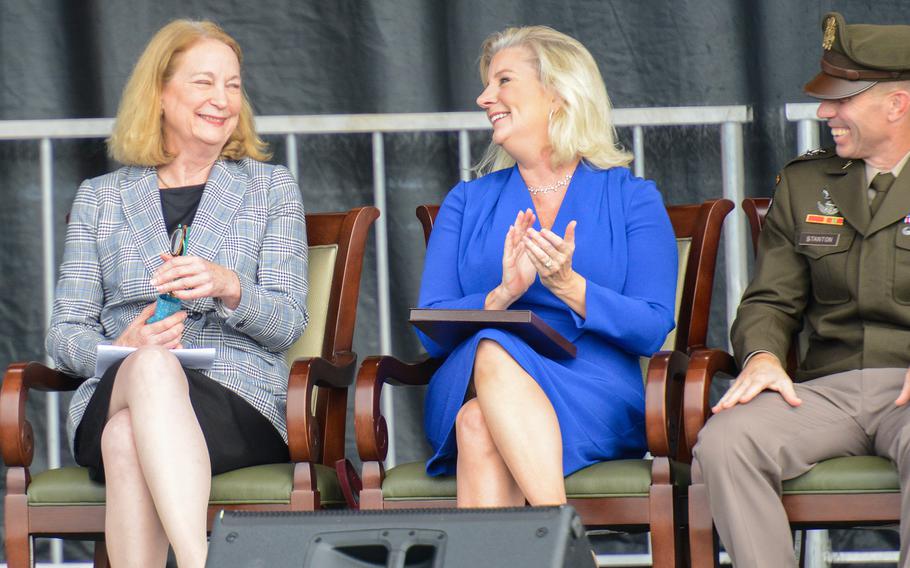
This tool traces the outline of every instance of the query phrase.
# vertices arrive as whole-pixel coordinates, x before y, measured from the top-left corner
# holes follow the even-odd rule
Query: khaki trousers
[[[710,418],[699,435],[694,456],[709,498],[711,511],[719,534],[736,567],[796,567],[790,526],[780,499],[783,481],[805,473],[821,460],[842,456],[873,455],[887,457],[897,464],[901,480],[900,567],[908,568],[907,553],[910,533],[910,404],[898,407],[894,403],[903,385],[906,369],[868,369],[845,372],[816,379],[794,386],[802,405],[792,408],[777,392],[765,391],[750,402],[721,412]]]

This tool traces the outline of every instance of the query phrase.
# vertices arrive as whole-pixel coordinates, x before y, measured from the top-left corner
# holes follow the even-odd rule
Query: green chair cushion
[[[648,496],[652,479],[651,475],[652,461],[648,459],[627,459],[601,462],[578,471],[566,478],[567,497],[577,499],[607,497]],[[670,461],[675,486],[684,487],[690,485],[690,465],[685,463]]]
[[[289,503],[293,472],[293,465],[288,463],[254,466],[225,473],[214,477],[211,490],[210,503],[224,505],[263,503],[272,504]],[[105,500],[105,486],[90,480],[86,468],[72,466],[46,471],[34,476],[28,488],[28,502],[30,506],[79,505],[103,504]],[[320,492],[321,503],[326,506],[341,505],[345,503],[334,469],[321,465],[316,465],[317,485]]]
[[[566,478],[566,491],[569,498],[624,497],[629,496],[648,496],[651,480],[651,460],[643,459],[630,459],[603,462],[592,465],[577,472]],[[384,499],[395,501],[418,500],[439,500],[454,499],[456,495],[456,483],[455,476],[431,477],[426,474],[423,462],[414,462],[400,465],[387,471],[382,490]],[[674,478],[679,485],[689,485],[689,465],[672,462],[674,471]]]
[[[383,499],[392,500],[436,500],[455,499],[456,493],[456,482],[454,476],[446,476],[432,477],[425,474],[425,462],[412,462],[397,466],[388,470],[382,486]]]
[[[829,459],[821,462],[808,472],[796,478],[783,482],[783,494],[818,494],[833,493],[838,494],[861,493],[882,493],[899,492],[899,477],[895,466],[890,460],[875,456],[854,456]]]
[[[643,459],[627,459],[625,460],[615,460],[597,463],[576,472],[566,478],[566,492],[568,498],[625,497],[632,496],[647,496],[651,482],[651,461]]]

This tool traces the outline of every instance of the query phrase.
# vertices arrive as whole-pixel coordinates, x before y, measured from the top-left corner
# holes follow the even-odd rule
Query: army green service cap
[[[847,25],[842,15],[836,12],[829,12],[822,20],[824,52],[821,61],[821,72],[804,86],[804,91],[811,96],[821,99],[836,99],[848,97],[861,93],[881,81],[910,80],[910,25],[881,25],[859,24]]]

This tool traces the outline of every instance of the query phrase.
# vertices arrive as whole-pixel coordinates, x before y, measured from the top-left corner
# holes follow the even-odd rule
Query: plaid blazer
[[[284,354],[302,333],[306,324],[307,252],[304,212],[298,185],[286,168],[246,159],[239,161],[218,160],[212,169],[192,225],[188,253],[232,269],[240,279],[242,294],[239,306],[232,312],[211,297],[183,303],[188,315],[182,342],[187,347],[215,347],[215,364],[206,374],[244,398],[269,419],[287,441],[286,414],[287,365]],[[155,167],[126,167],[83,183],[78,191],[71,212],[46,348],[61,371],[89,378],[77,389],[71,401],[67,426],[71,448],[75,432],[99,379],[94,374],[97,344],[112,342],[158,294],[150,283],[151,274],[163,263],[158,255],[170,247],[163,220]]]

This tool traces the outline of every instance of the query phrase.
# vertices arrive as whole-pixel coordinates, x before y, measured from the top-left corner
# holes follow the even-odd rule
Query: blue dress
[[[551,229],[561,237],[571,219],[577,221],[573,269],[586,279],[586,318],[580,317],[538,280],[510,309],[530,309],[577,346],[577,358],[556,360],[539,355],[515,335],[495,329],[482,330],[449,351],[421,334],[421,340],[432,357],[447,357],[430,382],[425,403],[425,432],[435,453],[425,465],[428,475],[454,475],[456,467],[455,417],[463,404],[472,372],[476,349],[481,338],[495,340],[536,380],[556,410],[562,436],[564,476],[604,459],[639,458],[645,453],[644,390],[638,358],[658,351],[673,326],[677,271],[677,249],[674,233],[661,197],[653,182],[634,177],[625,167],[599,170],[580,162]],[[419,300],[420,307],[447,309],[482,309],[486,295],[500,283],[505,236],[518,211],[535,208],[517,166],[454,186],[441,206],[429,241]]]

